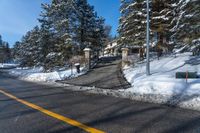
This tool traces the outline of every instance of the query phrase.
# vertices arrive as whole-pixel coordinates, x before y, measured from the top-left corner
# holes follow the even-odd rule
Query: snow
[[[200,75],[200,56],[192,56],[192,53],[184,53],[180,54],[177,54],[175,58],[174,54],[166,57],[163,57],[159,60],[155,60],[151,61],[151,74],[150,76],[146,76],[146,70],[145,63],[138,63],[133,67],[126,67],[123,71],[127,81],[131,83],[132,87],[126,90],[123,91],[130,94],[147,95],[153,95],[162,96],[158,99],[153,99],[154,102],[158,102],[159,104],[164,98],[166,103],[170,98],[178,96],[180,96],[183,98],[191,96],[190,99],[179,104],[185,107],[188,106],[192,106],[193,109],[198,107],[198,110],[200,110],[200,106],[198,102],[199,100],[200,102],[200,78],[194,79],[188,79],[187,83],[185,79],[176,79],[175,77],[175,73],[178,72],[196,72]],[[195,94],[195,97],[191,97],[194,96]]]
[[[80,66],[80,63],[75,63],[74,66]]]
[[[17,66],[19,64],[6,63],[0,63],[0,68],[12,68]]]
[[[153,17],[151,18],[155,20],[158,19],[162,19],[167,21],[168,20],[169,20],[168,16],[167,18],[166,15],[162,15],[162,16]]]
[[[129,89],[128,90],[128,91],[140,93],[159,94],[166,94],[170,95],[175,94],[179,94],[183,92],[183,90],[188,94],[193,94],[193,89],[196,95],[196,90],[198,90],[198,94],[200,94],[200,79],[189,79],[187,84],[185,79],[176,79],[175,77],[175,73],[178,72],[196,72],[200,73],[200,57],[196,57],[196,58],[191,56],[191,53],[186,53],[184,54],[178,54],[176,58],[173,54],[173,56],[166,57],[161,59],[162,60],[155,60],[151,62],[151,71],[152,75],[147,77],[145,72],[146,70],[145,64],[139,64],[135,67],[130,67],[125,69],[124,72],[125,76],[130,83],[131,83],[133,87]]]
[[[89,48],[85,48],[84,51],[91,51],[91,49]]]
[[[71,70],[71,69],[59,71],[57,71],[46,73],[43,72],[43,68],[41,67],[38,67],[34,68],[18,68],[10,70],[9,69],[9,74],[14,76],[18,77],[23,80],[37,82],[53,82],[59,80],[63,80],[67,78],[76,77],[83,74],[83,72],[78,74],[79,73],[77,73],[75,68]],[[81,72],[83,69],[84,68],[80,68]]]

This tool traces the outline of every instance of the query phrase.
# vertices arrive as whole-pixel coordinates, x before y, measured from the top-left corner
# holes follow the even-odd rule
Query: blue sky
[[[0,33],[5,41],[9,42],[12,46],[16,41],[20,40],[23,35],[29,30],[31,30],[34,26],[38,24],[37,18],[38,18],[41,11],[41,3],[48,3],[51,1],[49,0],[0,0]],[[116,32],[118,24],[118,19],[120,15],[119,12],[120,0],[88,0],[89,3],[94,6],[99,16],[103,16],[106,20],[106,23],[112,26],[113,27],[112,32],[113,36],[114,35],[118,32]]]

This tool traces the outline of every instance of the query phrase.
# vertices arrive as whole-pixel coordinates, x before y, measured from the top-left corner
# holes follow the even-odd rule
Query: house
[[[117,40],[112,40],[114,41],[109,42],[105,48],[104,50],[104,54],[107,55],[111,56],[115,56],[119,55],[120,51],[120,47],[121,48],[119,44],[118,45]]]

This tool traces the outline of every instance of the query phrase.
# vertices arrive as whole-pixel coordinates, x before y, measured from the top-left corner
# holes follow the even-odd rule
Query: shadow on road
[[[35,104],[67,117],[74,119],[94,128],[100,129],[107,132],[120,133],[140,133],[144,132],[153,133],[162,133],[195,132],[200,132],[200,112],[196,111],[189,110],[163,105],[148,103],[132,101],[127,99],[116,98],[107,96],[90,94],[82,92],[71,91],[58,87],[58,88],[26,82],[8,78],[4,79],[1,79],[0,86],[7,89],[6,91],[14,95],[27,101]],[[18,111],[19,106],[16,105],[17,102],[13,103],[10,99],[0,96],[0,120],[5,121],[9,119],[15,119],[19,115],[21,119],[26,116],[33,116],[38,112],[28,108],[20,109]],[[64,123],[57,123],[46,131],[51,133],[64,132],[81,132],[80,129],[68,125],[67,127],[57,128]],[[174,100],[176,106],[182,102],[190,100],[197,95],[193,95],[189,97],[183,97],[184,93],[188,90],[184,89],[184,90],[181,94],[171,97],[166,104]],[[17,108],[13,108],[12,106]],[[10,110],[11,108],[14,110]],[[175,100],[173,99],[178,98]]]

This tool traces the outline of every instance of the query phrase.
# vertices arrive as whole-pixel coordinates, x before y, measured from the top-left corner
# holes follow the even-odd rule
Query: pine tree
[[[177,7],[177,0],[153,0],[152,2],[151,19],[151,30],[155,33],[157,34],[158,39],[158,43],[156,44],[158,49],[166,50],[167,52],[170,48],[170,46],[169,44],[170,38],[172,34],[171,30],[175,24],[174,18],[176,14],[175,15],[175,10]]]
[[[120,25],[118,29],[120,37],[119,38],[119,43],[123,45],[136,45],[143,46],[146,42],[146,0],[121,0],[121,7],[120,11],[121,11]],[[158,48],[166,51],[172,48],[169,45],[170,37],[172,34],[171,30],[175,23],[174,19],[177,0],[153,0],[151,1],[150,2],[150,33],[151,43],[154,43],[157,47]],[[159,42],[155,43],[155,40],[152,39],[155,33],[158,37],[158,41]]]
[[[72,0],[67,1],[61,0],[53,0],[51,4],[51,5],[44,4],[43,7],[42,18],[38,20],[41,22],[42,26],[42,35],[41,35],[43,39],[42,45],[48,48],[48,49],[42,51],[46,54],[42,57],[46,60],[44,61],[45,68],[51,68],[55,66],[62,66],[66,64],[66,60],[70,58],[71,53],[72,49],[71,48],[73,44],[72,43],[73,28],[72,29],[74,22],[71,20],[73,20],[72,15],[73,14],[72,9],[73,9],[72,5],[74,4]],[[49,46],[45,46],[47,45],[47,42]]]
[[[85,47],[90,47],[97,51],[99,51],[106,39],[105,30],[105,20],[102,18],[97,16],[97,13],[94,12],[94,8],[87,3],[87,0],[52,0],[51,4],[42,4],[42,11],[39,19],[38,19],[41,25],[40,27],[36,27],[32,30],[27,33],[22,39],[19,46],[16,45],[16,54],[21,60],[23,66],[38,66],[36,65],[43,66],[47,71],[51,71],[54,67],[59,66],[64,66],[72,56],[74,54],[81,54],[81,53]]]
[[[34,27],[34,29],[28,32],[27,33],[22,39],[20,49],[21,50],[17,53],[20,54],[21,60],[22,61],[21,64],[22,66],[26,66],[30,67],[39,65],[38,64],[38,60],[40,55],[40,49],[41,49],[39,45],[40,37],[40,30],[38,26]]]
[[[142,46],[145,44],[146,26],[146,12],[145,7],[146,9],[146,4],[144,0],[121,0],[121,6],[120,10],[121,14],[120,23],[118,30],[120,36],[119,37],[119,43],[122,45],[137,45]]]
[[[106,37],[107,40],[105,41],[111,41],[113,38],[111,34],[112,28],[112,26],[108,25],[104,25],[104,33]]]
[[[198,0],[180,0],[177,7],[178,7],[176,11],[177,11],[176,25],[174,27],[174,31],[175,33],[173,37],[174,38],[176,39],[177,43],[184,45],[187,45],[188,49],[190,49],[193,51],[199,50],[197,51],[200,52],[200,41],[198,41],[200,37],[200,1]]]
[[[93,36],[93,34],[97,28],[96,25],[96,18],[97,16],[94,11],[94,7],[89,5],[87,1],[88,0],[77,0],[78,14],[78,19],[77,36],[77,42],[78,42],[80,47],[80,51],[84,51],[82,50],[86,47],[91,47],[93,39],[96,39]]]
[[[19,54],[21,42],[18,41],[14,43],[16,44],[13,45],[12,53],[12,57],[17,63],[20,59],[20,52]]]
[[[3,63],[4,61],[4,49],[2,37],[0,34],[0,63]]]
[[[9,44],[8,42],[3,41],[1,35],[0,36],[0,61],[1,63],[8,62],[11,58],[11,53],[10,49]]]
[[[40,57],[39,61],[41,66],[42,66],[46,69],[44,70],[48,70],[51,66],[50,64],[53,62],[48,58],[47,58],[50,53],[54,52],[55,48],[55,44],[56,44],[54,36],[53,38],[54,34],[55,33],[53,33],[49,30],[48,25],[42,24],[40,32],[40,38],[41,36],[40,44],[41,50]]]
[[[2,48],[3,43],[2,36],[0,34],[0,45]]]
[[[92,37],[93,39],[91,43],[92,43],[92,46],[91,46],[96,53],[97,58],[99,55],[99,53],[103,47],[104,43],[105,44],[107,37],[105,33],[105,28],[104,30],[105,26],[104,28],[105,23],[105,19],[101,17],[100,17],[96,19],[96,22],[95,27],[96,27],[94,31],[93,30],[93,35]]]
[[[104,56],[104,49],[107,45],[108,44],[114,39],[111,34],[112,26],[108,25],[104,25],[104,33],[105,37],[104,40],[105,38],[102,48],[102,52]]]
[[[8,42],[5,42],[5,50],[4,51],[5,55],[5,59],[8,63],[11,59],[11,50]]]

